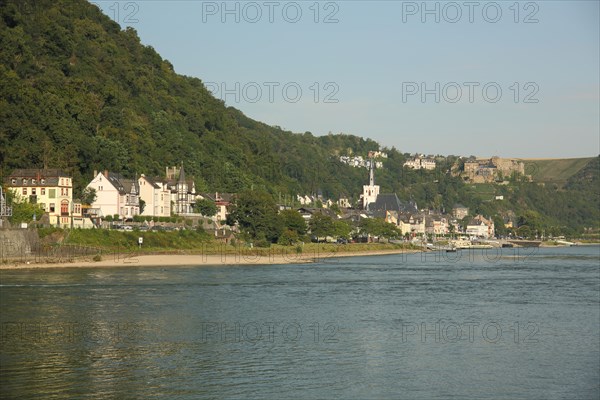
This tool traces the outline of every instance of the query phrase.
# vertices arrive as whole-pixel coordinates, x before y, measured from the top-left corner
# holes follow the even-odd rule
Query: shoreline
[[[117,253],[111,254],[99,261],[94,261],[90,256],[68,259],[59,259],[55,261],[44,260],[40,262],[32,255],[30,260],[26,259],[7,260],[0,264],[0,271],[7,270],[26,270],[61,268],[109,268],[134,267],[204,267],[227,266],[305,264],[330,261],[345,257],[377,256],[420,253],[427,250],[399,248],[401,249],[360,250],[340,251],[328,251],[321,249],[300,253],[281,251],[272,251],[265,254],[254,254],[242,252],[234,252],[205,254],[159,253],[147,253],[137,254]],[[565,245],[542,245],[537,248],[559,248],[570,247]],[[577,246],[598,246],[600,243],[578,243]]]
[[[84,259],[75,259],[71,261],[62,260],[54,263],[46,262],[39,263],[28,261],[24,262],[20,260],[14,263],[6,263],[0,264],[0,270],[44,269],[59,268],[104,268],[137,267],[199,267],[258,265],[306,264],[346,257],[375,256],[418,253],[423,250],[409,249],[390,249],[383,250],[336,252],[319,251],[303,253],[275,254],[262,255],[233,253],[213,254],[144,254],[140,255],[114,254],[110,258],[99,261],[94,261],[88,258]]]

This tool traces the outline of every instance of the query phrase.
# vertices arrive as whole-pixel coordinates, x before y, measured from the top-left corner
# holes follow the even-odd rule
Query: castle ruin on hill
[[[517,159],[508,159],[495,156],[489,159],[481,159],[471,158],[465,161],[464,165],[464,169],[461,175],[465,180],[471,183],[492,183],[501,180],[506,179],[514,174],[525,176],[525,166],[523,162]]]

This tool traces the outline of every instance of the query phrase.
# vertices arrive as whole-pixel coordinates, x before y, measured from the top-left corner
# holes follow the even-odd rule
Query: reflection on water
[[[0,271],[0,394],[2,398],[61,397],[100,398],[196,398],[200,397],[251,398],[435,398],[599,398],[599,374],[600,276],[598,247],[538,249],[528,254],[495,254],[472,250],[463,254],[426,254],[332,259],[320,264],[194,268],[136,268],[80,270]]]

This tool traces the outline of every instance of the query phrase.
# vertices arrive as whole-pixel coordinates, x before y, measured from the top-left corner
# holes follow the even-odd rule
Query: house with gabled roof
[[[420,214],[404,214],[399,217],[398,225],[400,228],[403,235],[408,233],[413,236],[425,234],[425,216]]]
[[[87,187],[95,190],[96,194],[96,200],[91,204],[91,208],[99,210],[100,216],[105,217],[111,215],[117,215],[122,219],[127,219],[139,214],[139,190],[138,181],[134,179],[128,179],[119,174],[106,170],[103,172],[98,173],[94,170],[94,177]]]
[[[39,204],[48,216],[48,220],[50,224],[65,227],[70,226],[73,209],[73,183],[70,175],[59,169],[16,169],[9,176],[5,178],[5,185],[15,196],[20,201]]]
[[[452,213],[453,217],[460,220],[467,216],[469,213],[469,208],[461,204],[455,204],[452,209]]]
[[[466,234],[473,237],[478,237],[487,239],[495,236],[495,228],[493,220],[491,218],[487,219],[481,215],[477,215],[469,222],[466,228]]]
[[[173,205],[173,212],[180,215],[192,214],[194,204],[198,196],[197,195],[195,187],[195,183],[193,179],[188,179],[187,180],[183,164],[182,162],[181,167],[166,167],[166,184],[171,193],[171,201]]]
[[[146,216],[169,217],[171,214],[171,192],[168,188],[167,184],[158,179],[154,179],[142,174],[141,174],[137,181],[138,183],[140,199],[144,201],[145,205],[143,211],[139,214]]]
[[[235,194],[229,193],[225,193],[216,192],[212,193],[199,193],[198,196],[199,199],[205,199],[214,202],[216,207],[217,207],[217,211],[213,219],[215,222],[224,221],[229,213],[228,208],[234,200]]]

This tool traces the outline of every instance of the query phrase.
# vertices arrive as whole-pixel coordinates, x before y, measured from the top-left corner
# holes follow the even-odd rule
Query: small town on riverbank
[[[247,191],[239,193],[197,192],[193,177],[186,176],[184,164],[165,168],[165,176],[151,177],[144,174],[128,178],[113,170],[95,171],[85,188],[74,187],[73,177],[59,169],[17,169],[5,178],[1,200],[3,246],[2,259],[33,253],[48,253],[48,246],[58,243],[84,246],[84,250],[73,255],[91,256],[94,252],[86,247],[115,251],[128,250],[166,251],[206,249],[206,243],[210,243],[213,253],[227,251],[223,245],[233,248],[264,248],[273,245],[296,246],[298,254],[305,250],[304,245],[312,242],[347,246],[348,251],[373,251],[374,247],[352,246],[359,243],[379,245],[380,251],[401,248],[454,251],[462,249],[555,245],[569,246],[579,244],[560,235],[532,230],[525,224],[506,218],[501,220],[501,232],[496,231],[497,216],[474,214],[465,205],[457,204],[450,210],[420,209],[415,201],[401,201],[396,193],[382,193],[375,180],[376,171],[383,166],[379,159],[388,157],[384,152],[370,152],[367,157],[340,158],[340,162],[365,170],[368,180],[359,196],[331,199],[319,194],[302,194],[277,202],[269,195]],[[480,183],[492,182],[498,175],[519,175],[527,179],[522,161],[494,158],[487,160],[467,159],[461,172],[469,180]],[[435,158],[416,155],[405,163],[405,169],[435,170]],[[179,237],[179,243],[164,238]],[[500,195],[494,201],[503,201]]]

